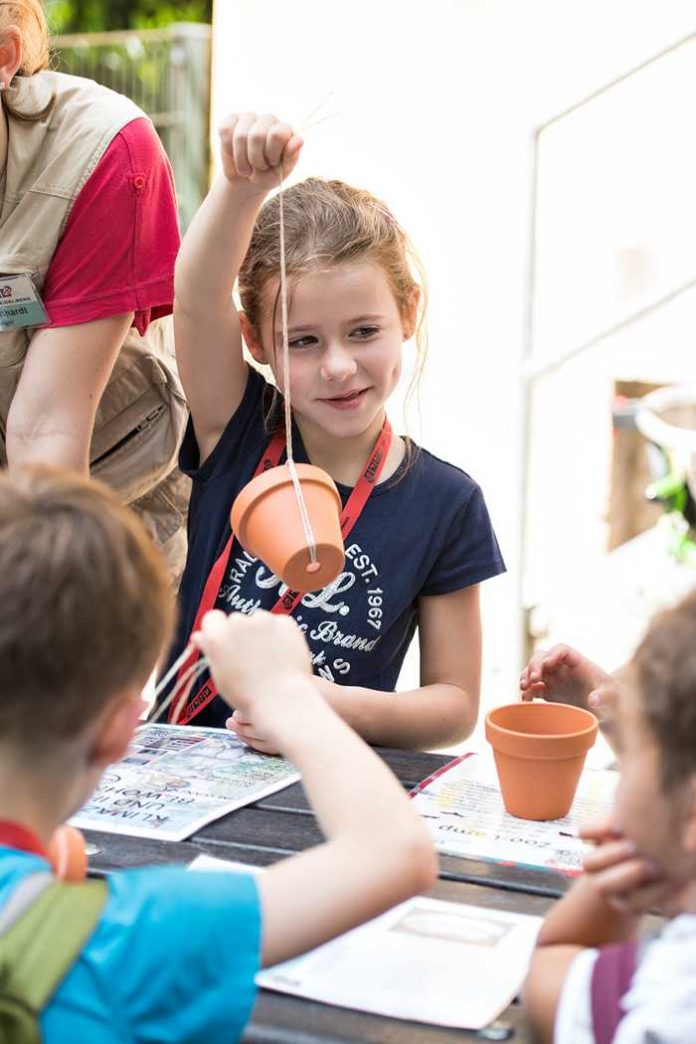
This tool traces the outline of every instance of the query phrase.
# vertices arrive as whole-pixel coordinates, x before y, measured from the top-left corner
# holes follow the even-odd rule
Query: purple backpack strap
[[[593,1030],[596,1044],[611,1044],[623,1015],[620,1002],[629,989],[637,964],[638,943],[634,942],[609,946],[601,948],[593,969],[591,984],[591,1003]]]

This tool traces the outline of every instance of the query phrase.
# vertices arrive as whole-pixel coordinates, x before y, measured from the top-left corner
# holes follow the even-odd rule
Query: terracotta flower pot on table
[[[493,708],[485,718],[485,734],[493,749],[505,809],[512,815],[529,820],[550,820],[564,817],[570,810],[587,752],[596,740],[598,725],[596,717],[586,710],[573,706],[549,702],[521,702]]]
[[[258,558],[292,590],[307,592],[320,590],[337,577],[343,568],[345,556],[340,524],[341,500],[333,480],[320,468],[307,464],[295,464],[315,539],[316,562],[311,561],[301,514],[289,469],[285,464],[271,468],[254,478],[241,490],[232,507],[230,525],[243,547],[252,555]]]

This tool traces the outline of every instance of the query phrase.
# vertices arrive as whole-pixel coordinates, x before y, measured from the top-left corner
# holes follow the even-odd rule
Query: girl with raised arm
[[[479,584],[505,569],[480,488],[467,474],[390,431],[385,407],[400,378],[404,345],[422,328],[423,292],[415,277],[409,240],[386,205],[367,192],[339,182],[312,178],[283,190],[289,317],[290,386],[297,460],[319,465],[335,479],[345,510],[355,512],[343,572],[321,592],[306,594],[291,611],[309,644],[320,690],[336,711],[370,743],[415,748],[442,746],[464,739],[476,723],[479,695],[481,646]],[[303,144],[291,127],[272,116],[229,116],[221,130],[222,172],[187,233],[176,270],[175,330],[179,367],[192,414],[179,463],[194,479],[189,526],[189,556],[181,588],[181,621],[173,657],[186,647],[203,599],[225,612],[279,611],[282,581],[235,542],[223,562],[232,502],[257,469],[281,416],[278,408],[283,389],[279,294],[279,197],[265,198],[295,169]],[[230,712],[205,678],[176,720],[222,727]],[[394,692],[401,664],[417,627],[421,654],[421,685],[411,692]],[[275,749],[264,731],[237,711],[227,724],[259,751]],[[270,367],[274,385],[243,357],[243,342],[257,364]],[[237,279],[242,308],[238,312],[231,295]]]

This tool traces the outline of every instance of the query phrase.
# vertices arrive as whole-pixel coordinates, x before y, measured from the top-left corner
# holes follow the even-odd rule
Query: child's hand
[[[618,689],[618,684],[615,678],[593,663],[577,651],[560,643],[548,651],[537,651],[532,657],[520,676],[520,686],[522,701],[529,701],[537,697],[551,701],[575,705],[597,712],[598,708],[611,703]]]
[[[303,142],[290,126],[271,115],[257,115],[252,112],[239,115],[233,114],[225,119],[219,129],[221,148],[221,158],[224,175],[231,183],[250,186],[256,191],[267,192],[279,185],[282,179],[289,175],[297,163]]]
[[[584,858],[585,877],[607,905],[620,914],[637,919],[652,910],[670,911],[684,890],[684,883],[672,880],[652,861],[640,855],[634,844],[622,836],[609,821],[603,821],[582,827],[580,834],[583,840],[594,842],[595,846]]]
[[[258,612],[251,617],[237,612],[228,616],[214,609],[203,618],[201,630],[194,637],[195,642],[208,658],[212,674],[222,697],[232,706],[240,711],[243,721],[256,721],[265,735],[274,719],[292,711],[293,695],[307,684],[313,690],[309,650],[299,628],[290,617]],[[270,744],[275,741],[269,736]]]
[[[261,731],[255,723],[246,718],[236,709],[234,713],[225,723],[227,729],[233,732],[247,745],[260,752],[272,755],[280,754],[276,744],[272,743],[266,735],[260,735]]]

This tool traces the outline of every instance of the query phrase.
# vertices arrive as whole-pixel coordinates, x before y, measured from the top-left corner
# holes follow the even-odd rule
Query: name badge
[[[30,275],[26,274],[6,275],[0,275],[0,332],[44,325],[49,321],[43,303]]]

